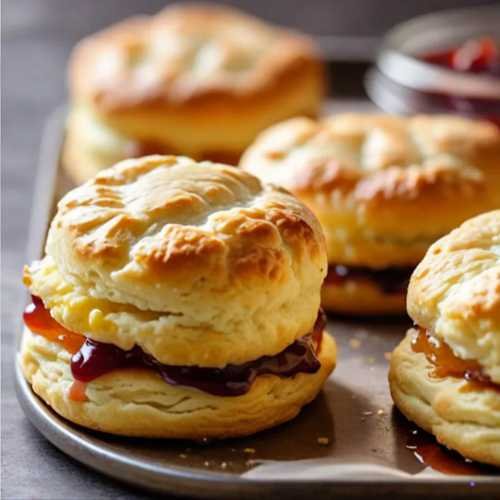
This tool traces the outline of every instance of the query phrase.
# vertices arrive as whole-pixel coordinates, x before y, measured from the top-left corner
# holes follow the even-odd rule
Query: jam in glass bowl
[[[388,112],[405,114],[422,113],[455,113],[475,118],[487,119],[500,126],[500,6],[487,6],[450,11],[444,11],[415,18],[395,27],[384,39],[378,54],[375,67],[368,72],[365,83],[368,94],[377,105]]]

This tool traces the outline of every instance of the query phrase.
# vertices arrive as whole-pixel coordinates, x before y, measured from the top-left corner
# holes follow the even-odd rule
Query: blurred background
[[[20,281],[28,230],[34,180],[43,126],[51,111],[66,100],[65,76],[66,65],[71,49],[79,39],[128,16],[141,13],[155,13],[170,2],[163,0],[2,0],[2,7],[2,201],[2,358],[2,441],[3,469],[2,498],[74,498],[74,491],[85,489],[89,498],[120,497],[123,487],[92,474],[92,483],[87,480],[90,472],[65,457],[44,440],[27,422],[16,402],[12,384],[14,338],[20,331],[20,309],[25,296]],[[329,62],[333,93],[337,99],[366,99],[363,87],[363,76],[376,52],[382,36],[391,27],[414,16],[438,10],[499,3],[485,0],[434,0],[418,1],[384,0],[237,0],[218,2],[234,5],[269,21],[297,28],[316,36]]]

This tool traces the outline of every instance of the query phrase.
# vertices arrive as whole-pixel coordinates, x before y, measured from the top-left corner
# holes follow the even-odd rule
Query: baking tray
[[[447,496],[455,498],[469,496],[491,498],[500,496],[500,476],[498,470],[465,462],[461,457],[440,447],[428,436],[406,420],[393,407],[386,380],[389,354],[402,337],[409,325],[409,319],[372,319],[359,320],[329,317],[328,332],[335,336],[339,347],[338,366],[315,401],[306,407],[296,419],[277,428],[247,438],[201,443],[182,441],[135,439],[111,436],[90,431],[70,423],[57,415],[36,396],[24,379],[17,363],[16,378],[18,398],[28,418],[52,444],[83,464],[122,481],[158,492],[199,497],[234,498],[310,498],[318,494],[323,498],[366,497],[395,495],[400,498]],[[29,260],[39,258],[42,254],[47,228],[57,200],[71,185],[61,170],[60,152],[64,137],[65,109],[60,109],[48,120],[36,183],[28,255]],[[453,471],[461,474],[444,474],[435,469]]]

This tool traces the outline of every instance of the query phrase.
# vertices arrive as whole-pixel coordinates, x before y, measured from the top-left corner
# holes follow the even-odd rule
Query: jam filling
[[[472,39],[467,41],[460,46],[450,49],[428,53],[421,56],[421,59],[432,64],[439,65],[456,71],[489,74],[495,76],[500,76],[500,48],[491,37],[485,37],[478,39]]]
[[[373,269],[368,267],[354,266],[347,266],[339,264],[330,264],[328,270],[328,274],[325,281],[333,284],[342,285],[349,281],[368,281],[376,285],[384,294],[405,294],[408,286],[411,275],[414,269],[413,267],[391,267],[383,269]]]
[[[172,385],[190,386],[218,396],[237,396],[247,393],[256,377],[260,375],[271,374],[287,378],[298,373],[316,373],[321,367],[317,355],[320,349],[323,332],[326,324],[326,319],[323,312],[319,312],[312,332],[298,339],[277,355],[271,356],[263,356],[255,360],[239,365],[229,364],[222,368],[209,368],[194,366],[177,366],[163,364],[137,346],[128,351],[123,350],[111,344],[99,342],[67,330],[53,319],[40,298],[33,295],[33,302],[27,306],[24,315],[24,322],[33,333],[42,335],[51,341],[58,343],[72,354],[71,369],[75,381],[85,383],[114,370],[132,368],[146,368],[156,370],[166,382]],[[74,383],[70,390],[70,398],[77,400],[85,400],[81,384]]]
[[[448,345],[432,336],[430,332],[424,329],[419,328],[416,335],[412,340],[412,350],[417,353],[423,353],[433,366],[431,377],[440,378],[450,377],[462,378],[469,382],[464,388],[465,391],[486,388],[500,390],[500,386],[491,381],[490,377],[484,372],[480,364],[474,360],[465,360],[457,357]]]

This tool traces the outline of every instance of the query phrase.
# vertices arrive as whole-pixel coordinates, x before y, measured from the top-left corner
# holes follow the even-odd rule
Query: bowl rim
[[[498,26],[497,30],[500,40],[500,5],[485,5],[481,6],[440,11],[415,17],[396,25],[384,36],[376,58],[376,66],[381,73],[396,83],[415,90],[484,99],[500,100],[500,77],[489,75],[474,73],[461,72],[426,62],[407,52],[401,51],[401,46],[407,41],[433,29],[449,26],[450,33],[459,21],[468,22],[472,19],[489,21],[492,26]]]

